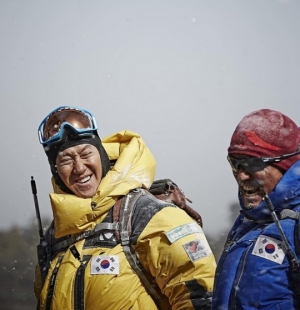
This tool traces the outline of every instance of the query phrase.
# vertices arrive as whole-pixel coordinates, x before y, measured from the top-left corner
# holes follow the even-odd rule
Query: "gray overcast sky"
[[[1,208],[0,229],[6,229],[14,225],[25,225],[34,219],[35,213],[29,178],[34,175],[37,185],[41,216],[52,216],[48,195],[51,190],[50,171],[46,157],[38,141],[37,128],[41,120],[54,108],[66,104],[84,107],[94,113],[98,122],[100,136],[104,137],[123,129],[129,129],[140,134],[157,159],[157,178],[172,178],[193,202],[191,206],[200,212],[203,218],[205,231],[213,236],[229,229],[230,205],[237,202],[237,188],[226,159],[228,144],[234,128],[244,115],[256,109],[267,108],[279,110],[292,118],[300,125],[300,35],[300,0],[204,0],[153,0],[149,1],[93,0],[86,1],[0,0],[0,33],[1,45],[0,54],[1,150]]]

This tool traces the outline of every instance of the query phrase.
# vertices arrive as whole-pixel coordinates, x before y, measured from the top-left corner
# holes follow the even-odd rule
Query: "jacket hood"
[[[300,160],[288,169],[275,187],[268,195],[272,203],[277,214],[278,214],[284,209],[292,209],[300,204]],[[239,193],[239,202],[242,209],[242,213],[249,219],[260,222],[261,221],[271,221],[271,214],[265,200],[264,200],[256,207],[250,210],[246,209]]]
[[[50,198],[53,212],[55,227],[55,237],[58,238],[67,235],[74,234],[93,229],[98,222],[102,221],[108,211],[115,203],[118,198],[125,195],[131,190],[137,188],[144,188],[148,189],[154,180],[156,164],[154,157],[140,136],[136,133],[125,130],[107,137],[102,140],[103,145],[109,157],[110,161],[116,161],[114,165],[102,180],[94,197],[85,199],[72,194],[63,193],[52,177],[52,182],[54,193],[50,193]]]

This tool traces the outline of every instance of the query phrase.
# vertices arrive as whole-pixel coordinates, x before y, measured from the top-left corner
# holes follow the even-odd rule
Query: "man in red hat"
[[[261,109],[245,116],[237,126],[232,136],[228,150],[228,159],[239,188],[238,195],[241,212],[228,235],[224,250],[217,267],[213,297],[212,309],[284,309],[288,310],[300,309],[300,227],[299,223],[300,205],[300,131],[296,124],[288,117],[280,112],[268,109]]]

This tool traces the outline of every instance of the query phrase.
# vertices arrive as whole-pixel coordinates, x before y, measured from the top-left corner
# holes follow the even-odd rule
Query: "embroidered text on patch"
[[[285,253],[282,247],[282,241],[272,238],[268,236],[260,235],[262,236],[259,236],[255,244],[252,254],[266,259],[274,262],[278,264],[282,264],[283,261],[285,256]]]
[[[211,253],[211,252],[200,239],[195,239],[197,240],[194,240],[185,244],[183,244],[183,248],[184,248],[191,261],[193,262],[202,258],[205,257],[209,256]]]
[[[183,237],[194,233],[198,233],[202,232],[202,230],[200,226],[196,223],[190,223],[188,224],[182,225],[175,228],[165,233],[168,239],[171,243],[173,243],[179,239]]]
[[[116,255],[100,255],[92,258],[91,265],[91,274],[119,274],[119,257]]]

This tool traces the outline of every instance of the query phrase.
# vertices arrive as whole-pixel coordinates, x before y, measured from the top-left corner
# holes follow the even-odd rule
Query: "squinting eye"
[[[83,158],[86,158],[94,154],[91,152],[86,152],[80,155],[82,156],[79,157]]]
[[[73,162],[71,158],[66,158],[68,159],[64,159],[59,161],[59,165],[69,165]]]

